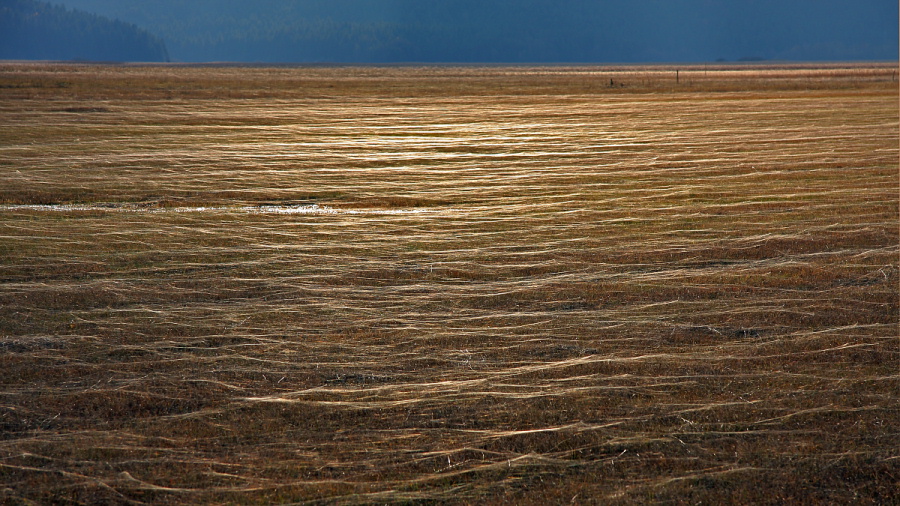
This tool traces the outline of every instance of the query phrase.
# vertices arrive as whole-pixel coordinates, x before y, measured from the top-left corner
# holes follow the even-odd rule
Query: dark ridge
[[[0,5],[0,59],[17,60],[58,60],[115,62],[120,61],[162,62],[169,61],[167,48],[161,39],[131,24],[101,16],[33,0],[1,0]]]

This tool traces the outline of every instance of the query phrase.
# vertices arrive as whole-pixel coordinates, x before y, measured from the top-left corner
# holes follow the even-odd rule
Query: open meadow
[[[768,503],[890,504],[900,502],[900,192],[897,64],[655,67],[274,67],[0,64],[0,502],[12,504],[449,503],[493,504]]]

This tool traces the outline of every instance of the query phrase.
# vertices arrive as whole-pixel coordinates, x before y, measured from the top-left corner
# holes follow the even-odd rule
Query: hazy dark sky
[[[774,60],[886,60],[898,58],[898,0],[246,0],[56,0],[61,4],[133,23],[165,39],[173,60],[299,61],[600,62],[696,62],[758,58]]]

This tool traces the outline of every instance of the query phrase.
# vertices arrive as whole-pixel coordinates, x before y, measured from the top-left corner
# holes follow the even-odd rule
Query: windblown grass
[[[900,267],[897,87],[892,66],[725,67],[680,69],[638,68],[238,68],[0,65],[0,397],[0,497],[10,503],[363,503],[422,502],[496,503],[775,502],[889,503],[897,500],[900,476],[898,307]]]

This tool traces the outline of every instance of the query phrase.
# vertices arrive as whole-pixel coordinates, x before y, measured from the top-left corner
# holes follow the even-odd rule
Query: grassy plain
[[[895,65],[660,67],[285,68],[3,64],[0,75],[0,501],[11,503],[470,503],[474,504],[781,503],[888,504],[900,500],[900,431],[898,90]]]

